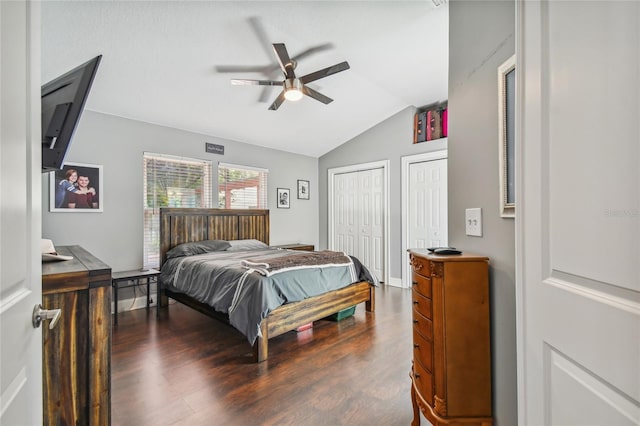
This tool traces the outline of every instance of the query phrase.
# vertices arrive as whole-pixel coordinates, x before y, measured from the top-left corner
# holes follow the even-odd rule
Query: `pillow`
[[[203,240],[203,241],[184,243],[170,249],[167,253],[167,259],[179,257],[195,255],[218,251],[223,251],[231,247],[228,241],[222,240]]]
[[[230,247],[226,251],[237,251],[259,249],[268,248],[269,246],[263,242],[259,240],[253,239],[246,239],[242,240],[229,240]]]

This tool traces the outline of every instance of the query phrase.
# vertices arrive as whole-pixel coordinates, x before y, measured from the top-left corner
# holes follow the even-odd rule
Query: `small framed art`
[[[50,178],[50,212],[67,212],[71,213],[82,212],[103,212],[103,194],[102,190],[103,178],[103,169],[101,165],[96,165],[76,163],[65,163],[62,169],[51,173]]]
[[[290,208],[290,189],[286,188],[277,188],[277,207],[280,208]]]
[[[309,190],[309,181],[307,180],[298,180],[297,183],[297,198],[300,199],[304,200],[308,200],[310,199]]]

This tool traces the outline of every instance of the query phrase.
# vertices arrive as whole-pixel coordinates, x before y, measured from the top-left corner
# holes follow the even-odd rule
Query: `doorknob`
[[[40,303],[34,306],[32,318],[32,323],[34,328],[38,328],[43,320],[52,320],[49,324],[49,329],[53,329],[56,325],[61,315],[61,309],[45,310]]]

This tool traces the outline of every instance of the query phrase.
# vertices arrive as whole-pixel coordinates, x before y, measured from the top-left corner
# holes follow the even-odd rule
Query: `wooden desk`
[[[42,278],[43,308],[48,309],[61,309],[61,316],[57,325],[52,330],[43,326],[43,425],[109,425],[111,421],[110,391],[111,327],[111,268],[80,246],[58,246],[58,254],[74,256],[72,260],[48,262],[42,264]]]

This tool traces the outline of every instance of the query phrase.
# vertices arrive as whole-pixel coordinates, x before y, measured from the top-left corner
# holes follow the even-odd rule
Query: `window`
[[[259,168],[221,163],[219,163],[218,170],[218,204],[220,208],[235,209],[267,209],[267,186],[268,170]]]
[[[143,171],[144,235],[143,264],[144,268],[159,268],[159,207],[180,207],[207,208],[211,207],[212,166],[210,161],[200,160],[149,153],[145,153],[143,159]]]

